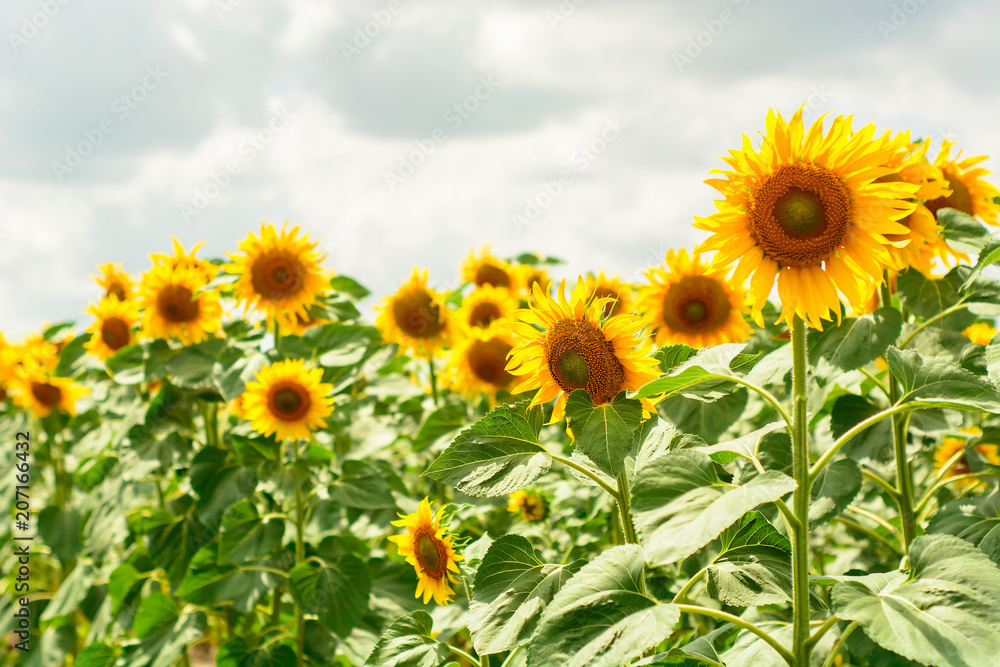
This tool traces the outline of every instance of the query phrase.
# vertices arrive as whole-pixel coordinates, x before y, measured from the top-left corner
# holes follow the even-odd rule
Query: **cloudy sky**
[[[182,0],[140,3],[126,0],[3,0],[0,17],[0,331],[15,337],[48,322],[75,318],[100,291],[90,278],[99,262],[115,259],[136,275],[149,267],[148,252],[169,251],[171,235],[188,245],[205,239],[205,255],[220,256],[265,220],[299,224],[322,243],[331,269],[358,278],[378,296],[392,291],[416,264],[430,267],[432,283],[448,288],[469,248],[489,242],[501,256],[532,250],[567,259],[563,274],[601,268],[634,280],[671,247],[692,245],[704,237],[689,223],[712,210],[713,190],[702,182],[722,154],[761,129],[769,105],[789,114],[805,102],[809,119],[831,110],[939,140],[951,134],[969,154],[1000,155],[1000,51],[994,47],[1000,4],[936,0],[808,2],[799,0],[627,1],[598,0],[458,2],[439,0]],[[996,157],[985,166],[1000,171]]]

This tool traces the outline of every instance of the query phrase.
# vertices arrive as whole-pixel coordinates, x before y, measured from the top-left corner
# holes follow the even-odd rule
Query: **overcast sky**
[[[933,0],[819,2],[763,0],[688,2],[565,0],[462,2],[447,1],[179,0],[160,2],[57,0],[3,0],[0,10],[0,328],[10,338],[63,318],[88,323],[81,311],[100,291],[90,278],[99,263],[114,259],[137,276],[149,266],[148,252],[169,251],[171,235],[187,245],[205,239],[207,256],[221,256],[263,220],[298,223],[324,244],[330,269],[358,278],[379,297],[394,290],[415,264],[427,266],[437,286],[454,286],[460,261],[471,247],[490,242],[501,256],[532,250],[568,260],[559,275],[599,268],[635,280],[670,247],[691,246],[704,237],[691,227],[692,216],[711,214],[714,190],[702,182],[724,152],[739,146],[741,134],[761,131],[769,105],[789,114],[805,102],[809,119],[829,110],[939,140],[951,134],[969,154],[1000,154],[1000,51],[996,48],[1000,3]]]

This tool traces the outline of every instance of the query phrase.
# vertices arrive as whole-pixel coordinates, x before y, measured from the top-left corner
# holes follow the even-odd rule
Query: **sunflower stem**
[[[768,633],[753,623],[727,612],[694,605],[682,604],[676,604],[681,613],[707,616],[719,620],[731,623],[756,635],[764,641],[773,649],[792,667],[808,667],[808,663],[795,662],[794,657],[784,646]],[[805,628],[808,636],[809,627],[807,623]]]
[[[859,622],[855,621],[848,625],[845,629],[835,641],[827,658],[823,663],[823,667],[832,667],[834,664],[837,656],[840,652],[844,644],[849,637],[858,626]]]
[[[437,379],[433,359],[433,355],[429,354],[427,358],[430,377],[431,387],[433,402],[436,409],[439,405],[437,383]]]
[[[799,524],[792,532],[793,636],[792,653],[794,666],[807,667],[810,663],[811,646],[809,639],[809,513],[811,482],[809,471],[809,451],[807,437],[807,399],[806,384],[807,360],[805,323],[797,315],[793,317],[791,337],[793,358],[792,379],[792,411],[794,426],[791,433],[793,461],[793,475],[797,484],[793,497],[793,512]]]
[[[295,488],[295,516],[296,538],[295,550],[296,556],[296,565],[301,564],[305,559],[304,528],[304,511],[300,484],[296,483]],[[296,619],[297,661],[298,667],[304,667],[305,625],[304,613],[299,601],[295,600]],[[292,450],[293,466],[297,467],[299,460],[299,440],[293,440],[290,445]],[[275,323],[275,332],[277,336],[277,323]]]
[[[623,534],[626,543],[634,544],[638,544],[637,534],[630,510],[630,489],[626,471],[624,465],[617,478],[617,491],[615,495],[621,519]]]

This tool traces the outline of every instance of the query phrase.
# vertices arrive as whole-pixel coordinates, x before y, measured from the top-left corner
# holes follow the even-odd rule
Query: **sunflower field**
[[[471,253],[445,292],[418,267],[394,294],[369,302],[366,287],[325,267],[317,244],[296,226],[264,223],[220,258],[198,257],[200,245],[150,255],[151,267],[137,278],[110,262],[100,267],[94,299],[79,323],[58,323],[17,341],[0,337],[0,440],[3,444],[0,629],[3,665],[99,667],[619,667],[625,665],[748,667],[995,667],[1000,661],[1000,342],[993,324],[1000,313],[1000,239],[995,238],[1000,196],[977,158],[963,158],[951,141],[937,144],[840,116],[805,125],[800,111],[787,120],[772,110],[758,141],[745,137],[706,182],[720,192],[715,214],[694,219],[707,238],[698,248],[673,250],[636,285],[599,273],[562,277],[558,260],[532,253],[500,259],[486,246]]]

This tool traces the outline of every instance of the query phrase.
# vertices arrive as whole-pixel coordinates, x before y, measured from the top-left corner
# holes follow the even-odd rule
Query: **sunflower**
[[[498,392],[509,388],[514,378],[505,368],[508,355],[514,346],[512,339],[500,329],[491,331],[469,330],[456,346],[442,375],[444,385],[459,393],[473,399],[486,395],[491,406],[495,405]]]
[[[254,429],[265,436],[274,433],[278,440],[309,439],[312,431],[326,426],[325,417],[329,416],[333,409],[332,385],[321,383],[322,369],[305,367],[303,359],[277,362],[256,372],[256,381],[247,383],[242,402],[242,409]]]
[[[586,286],[590,298],[610,299],[605,303],[603,315],[607,317],[634,312],[634,308],[632,295],[633,289],[631,285],[624,283],[617,277],[609,278],[602,271],[597,275],[589,274],[586,278]]]
[[[547,272],[540,265],[522,264],[515,267],[518,289],[518,296],[528,300],[532,292],[533,288],[536,283],[543,289],[547,288],[551,281]]]
[[[37,373],[47,374],[54,372],[59,360],[59,347],[39,334],[30,334],[25,337],[20,344],[6,344],[0,347],[0,380],[12,381],[28,373]]]
[[[452,312],[447,308],[441,295],[427,286],[427,270],[414,268],[409,281],[403,284],[396,293],[385,298],[376,310],[380,312],[376,320],[376,326],[386,341],[399,344],[403,349],[415,351],[423,356],[429,356],[433,350],[450,346],[452,335]]]
[[[155,265],[166,265],[173,270],[186,269],[191,269],[203,275],[205,283],[214,279],[219,270],[218,266],[207,260],[197,258],[196,253],[205,243],[204,241],[193,244],[189,254],[177,238],[172,237],[174,254],[152,253],[148,255]]]
[[[510,495],[507,508],[509,512],[516,514],[520,514],[525,521],[532,522],[537,522],[543,520],[547,514],[548,510],[548,504],[546,499],[542,493],[533,489],[517,490]]]
[[[926,203],[927,208],[936,216],[938,210],[946,207],[956,209],[971,216],[976,216],[988,224],[997,225],[1000,206],[994,199],[1000,196],[1000,191],[983,178],[991,172],[977,165],[986,160],[988,156],[979,156],[961,160],[961,150],[953,159],[949,156],[955,142],[945,139],[933,164],[940,168],[951,189],[951,193],[946,196],[941,196]]]
[[[42,418],[48,416],[54,410],[59,410],[74,416],[76,399],[88,393],[87,389],[66,377],[57,377],[35,371],[29,371],[18,376],[11,384],[14,402],[24,409],[29,410],[37,417]]]
[[[461,269],[462,282],[471,282],[478,287],[485,285],[507,288],[513,292],[517,291],[519,283],[516,268],[507,262],[499,259],[491,252],[489,245],[481,247],[478,257],[473,250],[463,263]]]
[[[872,124],[852,134],[850,117],[837,116],[824,136],[822,118],[805,131],[801,107],[787,123],[774,109],[767,114],[767,132],[759,151],[753,149],[749,137],[744,136],[742,150],[733,150],[725,159],[732,171],[715,171],[726,177],[705,181],[721,192],[725,199],[715,202],[720,211],[709,217],[697,218],[695,226],[713,234],[699,249],[716,251],[715,266],[727,266],[739,260],[733,279],[741,284],[751,274],[750,303],[754,320],[763,327],[762,309],[776,280],[782,306],[780,318],[790,324],[796,314],[814,328],[822,329],[821,319],[840,314],[840,290],[854,307],[861,300],[863,291],[859,286],[882,282],[884,269],[894,266],[885,245],[885,234],[907,234],[907,228],[896,221],[910,213],[915,205],[908,201],[918,187],[906,182],[874,182],[892,171],[881,166],[891,158],[896,145],[885,141],[872,141],[876,130]]]
[[[92,334],[85,346],[90,352],[102,360],[106,359],[120,349],[132,343],[134,338],[132,331],[138,318],[138,308],[133,301],[120,301],[113,297],[106,297],[98,303],[91,305],[84,311],[94,316],[96,321],[86,330]]]
[[[495,287],[488,285],[484,285],[475,289],[464,301],[461,309],[458,314],[458,318],[463,325],[473,328],[490,328],[505,316],[518,308],[518,301],[507,288]]]
[[[602,321],[603,310],[609,300],[605,298],[590,299],[585,281],[580,277],[568,303],[565,296],[565,280],[559,285],[557,298],[550,297],[536,284],[533,291],[534,301],[529,308],[516,311],[510,316],[509,329],[523,340],[510,352],[507,369],[511,374],[524,377],[510,392],[515,393],[538,389],[530,405],[538,405],[558,397],[550,424],[563,419],[568,394],[575,389],[586,389],[595,404],[607,403],[623,390],[635,391],[657,377],[656,360],[648,355],[652,348],[651,341],[637,337],[642,327],[637,316],[629,314],[617,315]],[[645,407],[650,411],[654,408],[647,399],[642,399]]]
[[[142,321],[142,332],[144,336],[167,339],[175,338],[187,345],[201,342],[220,329],[222,311],[218,293],[211,290],[201,291],[206,283],[203,274],[190,268],[173,270],[168,266],[159,264],[144,274],[140,288],[140,304],[144,309]]]
[[[934,455],[935,472],[940,472],[945,465],[960,452],[966,449],[968,440],[962,437],[945,436],[940,446],[935,450]],[[972,471],[966,454],[962,454],[943,475],[944,480],[950,478],[971,473]],[[1000,466],[1000,456],[997,445],[991,444],[980,444],[972,447],[991,464]],[[966,478],[955,482],[956,488],[965,488],[976,484],[980,481],[976,478]]]
[[[971,325],[961,333],[968,338],[974,343],[985,346],[990,344],[993,339],[997,334],[997,330],[991,324],[984,322],[979,322]]]
[[[308,314],[303,318],[300,314],[296,313],[292,319],[288,322],[288,333],[301,336],[310,328],[330,323],[330,320],[320,317],[315,318]]]
[[[311,242],[305,233],[300,239],[298,226],[287,231],[287,221],[279,234],[273,225],[263,222],[259,239],[251,232],[239,245],[243,255],[228,255],[234,261],[223,268],[239,277],[233,289],[238,303],[245,304],[245,309],[257,309],[284,328],[293,329],[296,315],[305,321],[309,319],[308,308],[317,302],[329,286],[330,274],[319,265],[324,256],[316,250],[317,242]]]
[[[104,297],[108,297],[113,296],[121,301],[127,300],[131,298],[135,285],[129,274],[122,269],[122,265],[118,263],[107,262],[97,267],[101,274],[93,277],[95,280],[105,291]]]
[[[654,335],[657,346],[676,343],[683,343],[698,348],[728,343],[746,342],[751,332],[743,316],[747,309],[745,305],[746,293],[740,284],[702,263],[697,254],[690,257],[686,249],[667,251],[664,266],[648,269],[645,274],[649,283],[639,286],[638,306],[643,315],[643,322]]]
[[[444,527],[440,525],[443,508],[439,509],[436,515],[432,516],[429,500],[425,498],[420,502],[417,512],[407,515],[400,515],[400,520],[391,522],[394,526],[406,528],[406,534],[391,536],[387,538],[398,546],[399,552],[414,567],[419,579],[415,597],[423,596],[424,605],[432,598],[440,605],[448,605],[455,593],[448,582],[458,583],[453,574],[460,572],[456,564],[464,557],[455,553],[451,536]]]

